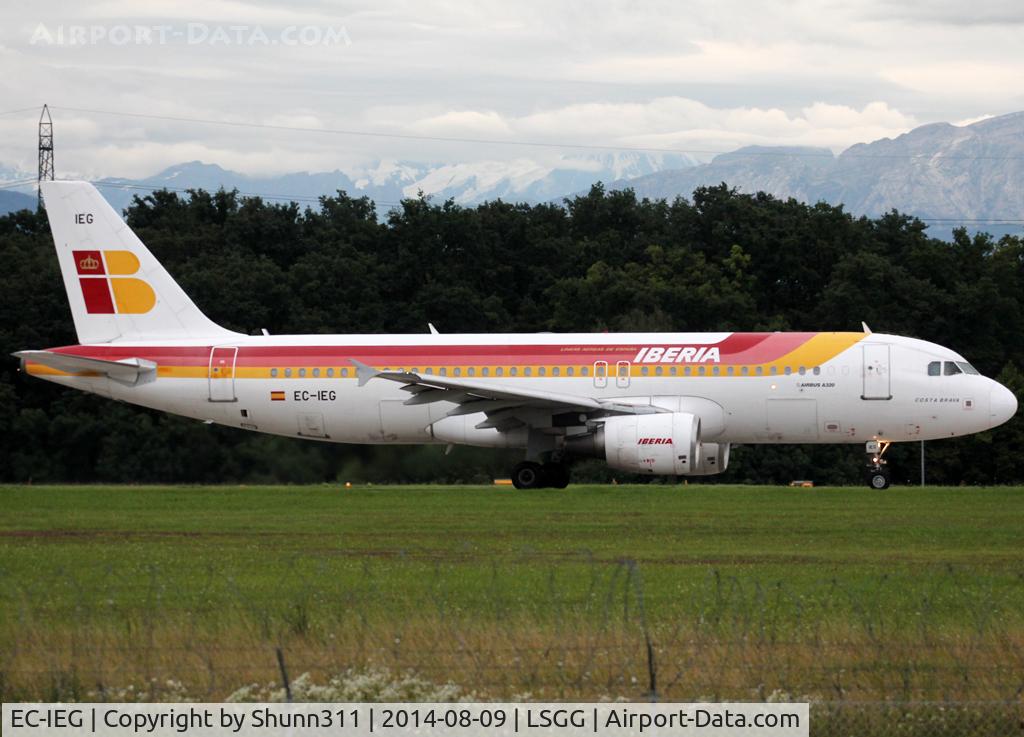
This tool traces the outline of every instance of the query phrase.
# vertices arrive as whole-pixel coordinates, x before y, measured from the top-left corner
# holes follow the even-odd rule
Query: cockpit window
[[[944,364],[944,375],[949,376],[963,373],[963,372],[956,362],[946,361]]]
[[[928,376],[937,376],[941,375],[941,361],[933,361],[928,364]]]
[[[957,361],[957,366],[966,374],[978,375],[981,373],[967,362],[963,362]]]

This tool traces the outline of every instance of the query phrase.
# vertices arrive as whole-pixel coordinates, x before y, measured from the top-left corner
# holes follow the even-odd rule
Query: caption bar
[[[317,737],[476,737],[481,734],[535,737],[635,737],[669,733],[675,737],[726,737],[743,735],[753,737],[807,737],[809,729],[809,704],[725,703],[554,703],[543,704],[491,703],[290,704],[280,703],[228,704],[165,703],[161,704],[105,703],[80,704],[27,703],[2,705],[3,735],[7,737]]]

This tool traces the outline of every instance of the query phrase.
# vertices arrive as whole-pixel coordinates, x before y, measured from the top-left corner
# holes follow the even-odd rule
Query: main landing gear
[[[562,489],[566,488],[570,480],[570,471],[567,464],[559,462],[550,462],[542,464],[531,461],[524,461],[514,467],[511,474],[513,485],[518,489],[557,488]]]
[[[868,486],[873,489],[882,490],[889,488],[891,481],[891,475],[887,467],[887,463],[883,457],[890,444],[888,441],[868,441],[865,449],[868,455],[867,470],[866,474]]]

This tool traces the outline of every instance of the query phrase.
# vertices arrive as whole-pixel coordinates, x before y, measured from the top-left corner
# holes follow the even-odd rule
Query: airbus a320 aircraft
[[[890,484],[882,454],[891,442],[947,438],[983,431],[1008,421],[1018,409],[1014,394],[998,383],[980,375],[959,353],[923,340],[867,332],[723,333],[322,335],[254,336],[229,331],[209,321],[90,183],[68,181],[43,183],[45,203],[80,345],[16,352],[30,375],[113,399],[242,429],[340,443],[399,444],[438,443],[524,449],[526,458],[511,471],[517,488],[565,487],[573,458],[597,457],[619,471],[698,477],[725,471],[732,443],[864,443],[869,456],[869,485],[881,489]]]

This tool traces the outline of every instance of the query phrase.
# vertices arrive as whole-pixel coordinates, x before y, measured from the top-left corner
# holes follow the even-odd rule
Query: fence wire
[[[436,566],[404,588],[385,582],[381,568],[370,565],[344,583],[326,579],[307,566],[285,567],[255,594],[252,582],[226,581],[215,572],[186,586],[160,568],[41,571],[30,584],[7,577],[0,567],[0,695],[5,701],[294,699],[299,700],[593,700],[608,699],[806,701],[812,704],[812,735],[1019,735],[1024,724],[1024,577],[982,586],[969,570],[948,568],[900,608],[890,605],[900,577],[879,577],[874,587],[851,586],[836,578],[798,586],[743,580],[711,572],[703,582],[673,598],[646,586],[635,560],[613,564],[553,565],[545,577],[525,583],[515,566],[495,571],[490,586],[460,587],[460,566]]]

